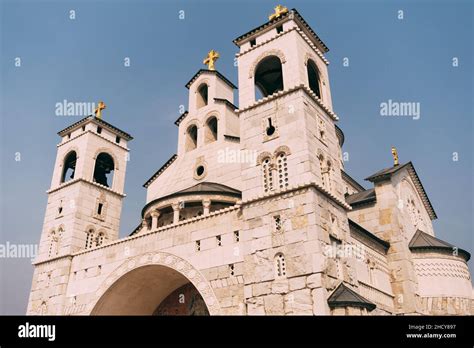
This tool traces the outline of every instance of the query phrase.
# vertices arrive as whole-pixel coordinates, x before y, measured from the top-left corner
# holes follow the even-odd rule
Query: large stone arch
[[[88,311],[91,315],[101,315],[101,306],[105,301],[104,297],[112,287],[127,275],[137,270],[152,266],[160,267],[164,271],[168,270],[176,276],[181,276],[194,286],[202,297],[206,305],[210,315],[216,315],[220,314],[220,306],[219,302],[206,278],[194,267],[187,261],[173,254],[162,252],[151,252],[127,259],[111,273],[99,287],[95,293],[93,299],[89,302]]]

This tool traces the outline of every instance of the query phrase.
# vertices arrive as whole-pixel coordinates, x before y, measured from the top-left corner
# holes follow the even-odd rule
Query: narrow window
[[[279,253],[275,255],[275,274],[277,278],[281,278],[286,276],[286,264],[284,255],[281,253]]]
[[[314,61],[308,59],[307,64],[307,71],[309,86],[312,91],[316,94],[318,98],[321,98],[320,88],[320,84],[319,73],[316,65]]]
[[[280,153],[277,157],[277,163],[278,179],[279,189],[283,189],[289,185],[287,158],[287,157],[285,153]]]
[[[229,266],[229,270],[230,276],[234,276],[235,275],[234,264],[230,264]]]
[[[103,203],[99,203],[98,205],[97,212],[98,215],[102,215],[103,205]]]
[[[195,245],[196,251],[200,251],[201,249],[201,244],[200,240],[197,240],[195,243]]]
[[[273,217],[274,221],[274,227],[276,232],[281,232],[283,227],[282,222],[280,215],[277,215]]]
[[[207,84],[204,83],[200,85],[197,90],[197,108],[200,108],[206,106],[208,103],[208,88]]]
[[[197,126],[193,125],[192,125],[187,129],[186,136],[186,142],[185,147],[186,151],[190,151],[196,148],[197,146],[198,131]]]
[[[210,143],[218,140],[218,121],[216,117],[211,117],[206,123],[205,137],[205,141],[206,143]]]
[[[266,132],[267,136],[272,136],[275,132],[276,129],[272,123],[272,119],[270,118],[268,118],[268,126],[267,124]]]
[[[56,255],[57,243],[57,237],[55,232],[54,230],[50,232],[49,237],[49,244],[48,257],[52,257],[52,256]]]
[[[222,246],[222,240],[220,235],[218,236],[216,236],[217,247],[218,246]]]
[[[262,162],[262,170],[263,182],[264,192],[268,192],[272,190],[273,190],[273,182],[270,158],[266,157]]]
[[[256,45],[256,39],[252,39],[251,41],[250,39],[250,46],[253,47]]]
[[[82,126],[82,131],[84,132],[86,128],[85,126],[86,125]]]
[[[68,139],[71,139],[71,133],[68,133],[67,135]]]
[[[240,240],[239,231],[234,231],[234,242],[239,242]]]
[[[97,129],[97,133],[100,134],[102,133],[102,127],[98,126]]]
[[[326,140],[326,129],[325,122],[321,119],[323,118],[319,118],[318,123],[318,136],[321,141],[325,142]]]
[[[95,230],[91,229],[86,233],[86,238],[85,249],[88,249],[93,247],[94,235],[94,231]]]
[[[283,26],[281,25],[276,27],[277,34],[281,33],[282,31],[283,33]]]
[[[120,143],[121,139],[119,136],[116,136],[115,142],[118,144]]]
[[[96,246],[101,246],[103,244],[104,240],[105,237],[103,232],[100,232],[97,237],[96,242]]]

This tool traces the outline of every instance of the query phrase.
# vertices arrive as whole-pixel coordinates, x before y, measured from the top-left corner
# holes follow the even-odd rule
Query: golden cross
[[[101,111],[106,108],[106,106],[104,102],[103,101],[99,101],[98,106],[95,110],[95,114],[97,118],[101,119],[102,118]]]
[[[272,20],[279,17],[284,14],[288,13],[288,8],[285,7],[281,5],[278,5],[274,8],[275,12],[269,16],[269,20]]]
[[[398,154],[397,149],[393,146],[392,145],[391,150],[394,162],[394,166],[398,166],[399,164]]]
[[[215,66],[214,64],[215,62],[220,56],[218,52],[214,50],[210,50],[206,58],[204,59],[203,64],[208,65],[208,69],[211,70],[215,70]]]

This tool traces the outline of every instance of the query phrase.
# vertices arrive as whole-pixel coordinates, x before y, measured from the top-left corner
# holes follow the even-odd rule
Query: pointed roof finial
[[[106,109],[106,106],[104,102],[99,100],[97,108],[95,110],[95,117],[101,119],[102,117],[101,111],[104,109]]]
[[[206,58],[203,60],[203,64],[208,65],[208,69],[211,70],[215,70],[215,66],[214,64],[215,62],[220,56],[218,52],[214,50],[210,50]]]
[[[272,20],[279,17],[284,14],[288,13],[288,8],[285,7],[281,5],[277,5],[274,9],[275,12],[269,15],[269,20]]]
[[[393,146],[392,145],[391,150],[394,162],[394,166],[398,166],[399,164],[398,154],[397,149]]]

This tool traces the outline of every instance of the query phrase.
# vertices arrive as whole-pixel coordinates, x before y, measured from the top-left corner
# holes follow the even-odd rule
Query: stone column
[[[156,210],[152,212],[151,213],[152,218],[151,229],[157,228],[158,226],[158,221],[160,214],[161,213],[157,210]]]
[[[203,213],[204,215],[208,215],[210,213],[210,209],[211,201],[208,199],[206,199],[202,201],[203,209]]]
[[[174,203],[172,204],[173,212],[173,223],[175,224],[179,222],[180,210],[180,204],[178,203]]]

